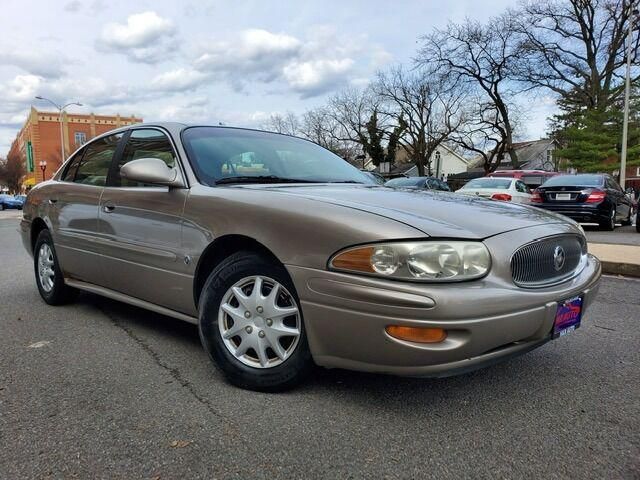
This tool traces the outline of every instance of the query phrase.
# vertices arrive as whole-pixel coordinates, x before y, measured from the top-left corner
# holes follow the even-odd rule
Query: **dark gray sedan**
[[[36,284],[44,301],[55,306],[73,299],[78,290],[89,291],[197,324],[205,350],[233,383],[249,389],[276,390],[293,386],[316,365],[413,376],[444,376],[471,370],[530,350],[578,328],[597,291],[601,271],[599,261],[588,253],[582,228],[565,217],[534,208],[440,192],[389,188],[370,184],[360,171],[318,145],[298,138],[252,130],[167,123],[130,126],[97,137],[74,153],[50,181],[37,185],[27,196],[21,228],[25,248],[33,255]]]

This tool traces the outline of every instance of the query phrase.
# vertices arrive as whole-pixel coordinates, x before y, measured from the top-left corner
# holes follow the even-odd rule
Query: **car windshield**
[[[259,131],[220,127],[189,127],[182,132],[182,141],[198,178],[205,184],[212,185],[219,183],[276,183],[280,182],[347,183],[359,183],[368,184],[372,183],[365,175],[346,161],[329,151],[309,141],[284,135]]]
[[[392,179],[385,183],[385,186],[394,187],[418,187],[424,185],[424,179],[420,178],[412,177],[402,177],[398,178]]]
[[[509,178],[500,178],[486,177],[484,178],[480,178],[474,179],[468,182],[462,189],[477,188],[508,189],[513,179]]]
[[[603,177],[600,175],[580,174],[582,175],[562,175],[553,177],[549,179],[540,186],[544,187],[567,186],[591,186],[595,187],[603,185]]]

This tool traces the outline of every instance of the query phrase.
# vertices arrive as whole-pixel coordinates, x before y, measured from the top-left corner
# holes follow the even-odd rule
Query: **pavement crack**
[[[594,325],[595,327],[606,330],[611,331],[616,331],[616,329],[602,326],[595,324]]]
[[[184,377],[178,368],[170,366],[162,360],[158,352],[153,349],[146,341],[139,336],[128,326],[121,322],[118,318],[99,306],[98,308],[116,327],[120,329],[144,351],[152,360],[157,366],[164,370],[198,402],[214,416],[222,421],[224,433],[238,439],[244,445],[247,450],[251,451],[258,457],[262,458],[262,466],[266,469],[275,471],[272,464],[272,460],[259,450],[254,448],[251,443],[245,440],[234,421],[215,409],[209,400],[198,394],[192,383]]]

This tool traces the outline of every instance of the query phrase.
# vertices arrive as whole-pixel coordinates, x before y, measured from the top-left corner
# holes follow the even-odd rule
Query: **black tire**
[[[616,213],[616,209],[617,208],[613,207],[607,219],[600,222],[599,225],[600,229],[604,231],[612,231],[615,229]]]
[[[230,383],[245,389],[270,392],[287,390],[301,382],[313,368],[313,362],[309,349],[299,299],[292,281],[283,266],[258,253],[247,251],[243,251],[232,255],[219,264],[210,275],[204,287],[199,303],[199,331],[202,344],[214,363],[223,373]],[[281,364],[268,368],[257,368],[246,365],[232,355],[225,345],[218,326],[218,314],[220,306],[227,291],[240,280],[255,275],[268,277],[278,282],[288,290],[298,307],[300,318],[300,334],[296,348]]]
[[[626,219],[622,221],[621,220],[621,225],[624,226],[628,226],[632,225],[632,215],[631,208],[629,208],[629,213]]]
[[[640,205],[639,207],[638,206],[639,210],[637,213],[636,220],[636,230],[639,234],[640,232]]]
[[[35,243],[33,259],[34,261],[34,271],[37,285],[40,295],[46,303],[53,306],[66,304],[75,299],[78,293],[76,289],[70,287],[65,284],[62,272],[59,265],[52,238],[48,229],[44,229],[39,234]],[[46,244],[52,252],[54,277],[52,288],[48,292],[41,282],[39,272],[39,256],[41,251],[41,247]]]
[[[0,203],[0,211],[3,211],[5,208],[3,203]]]

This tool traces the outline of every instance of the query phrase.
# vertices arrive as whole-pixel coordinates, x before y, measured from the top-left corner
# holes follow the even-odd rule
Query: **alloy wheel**
[[[283,285],[266,276],[251,276],[242,279],[229,288],[223,297],[218,314],[219,333],[227,350],[242,363],[251,367],[264,369],[278,366],[288,359],[295,350],[299,342],[301,333],[301,321],[299,309],[293,296]]]
[[[38,273],[40,284],[44,291],[48,293],[53,289],[55,278],[54,263],[53,252],[49,245],[43,242],[38,252]]]

